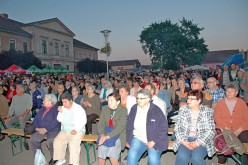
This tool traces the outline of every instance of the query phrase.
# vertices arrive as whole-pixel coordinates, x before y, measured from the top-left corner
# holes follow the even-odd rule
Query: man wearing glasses
[[[196,74],[192,77],[191,82],[191,90],[198,90],[202,91],[204,87],[204,81],[202,79],[201,75],[197,74]],[[207,107],[212,107],[212,100],[211,96],[208,92],[204,91],[203,90],[204,95],[203,96],[203,102],[202,104]],[[180,107],[188,105],[187,104],[187,102],[188,92],[185,92],[182,96],[180,100],[180,104],[179,105]]]
[[[218,101],[225,97],[225,92],[221,87],[220,89],[217,85],[217,82],[215,77],[211,77],[207,79],[207,88],[209,89],[206,89],[206,93],[207,92],[211,95],[212,99],[212,108],[215,109],[215,107]]]

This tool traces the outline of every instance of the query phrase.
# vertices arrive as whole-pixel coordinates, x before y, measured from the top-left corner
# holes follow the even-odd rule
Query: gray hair
[[[76,91],[80,93],[80,91],[79,87],[75,87],[77,86],[73,87],[72,89],[76,89]]]
[[[44,96],[44,100],[45,98],[49,99],[52,103],[54,106],[57,102],[57,99],[55,95],[53,94],[47,94]]]
[[[142,94],[146,96],[150,99],[152,98],[152,95],[150,91],[146,89],[143,89],[139,90],[137,94]]]
[[[107,80],[104,82],[108,84],[108,88],[112,88],[112,85],[110,81]]]
[[[88,88],[90,88],[94,91],[95,90],[95,86],[90,83],[87,87]]]

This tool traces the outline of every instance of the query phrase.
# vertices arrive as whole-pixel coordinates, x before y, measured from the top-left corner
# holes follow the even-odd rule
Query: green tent
[[[57,68],[59,69],[54,70],[54,73],[57,74],[68,73],[72,73],[72,71],[70,71],[61,66],[59,67]]]
[[[54,73],[55,70],[50,66],[48,64],[44,69],[43,67],[42,74],[53,73]]]
[[[26,70],[36,74],[41,74],[42,72],[43,71],[34,65],[31,66]]]

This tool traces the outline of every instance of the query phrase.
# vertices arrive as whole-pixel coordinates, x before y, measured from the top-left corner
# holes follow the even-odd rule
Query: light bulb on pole
[[[106,57],[107,71],[107,80],[109,80],[109,75],[108,62],[108,58],[110,55],[110,50],[108,48],[109,44],[108,46],[109,42],[108,44],[108,38],[111,31],[109,30],[102,30],[101,33],[103,33],[105,40],[105,45],[106,53]]]

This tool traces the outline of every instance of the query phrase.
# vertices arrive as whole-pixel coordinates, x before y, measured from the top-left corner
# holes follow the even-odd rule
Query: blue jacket
[[[41,94],[39,90],[35,90],[32,94],[32,99],[33,107],[38,108],[36,109],[40,109],[42,106],[42,100],[41,96],[42,98]]]
[[[154,149],[164,151],[168,149],[168,134],[167,136],[168,130],[168,123],[166,118],[163,113],[160,109],[159,107],[152,103],[150,103],[150,107],[148,111],[146,122],[147,140],[149,141],[153,141],[155,142]],[[126,133],[127,141],[130,145],[133,138],[134,123],[137,110],[137,104],[135,104],[131,109],[130,114],[129,113],[126,129]]]
[[[46,128],[47,132],[59,132],[61,129],[61,123],[57,121],[58,109],[58,105],[56,104],[50,109],[44,117],[44,119],[42,119],[42,117],[46,109],[45,107],[42,107],[39,111],[37,115],[35,116],[34,121],[34,127],[37,128]]]

